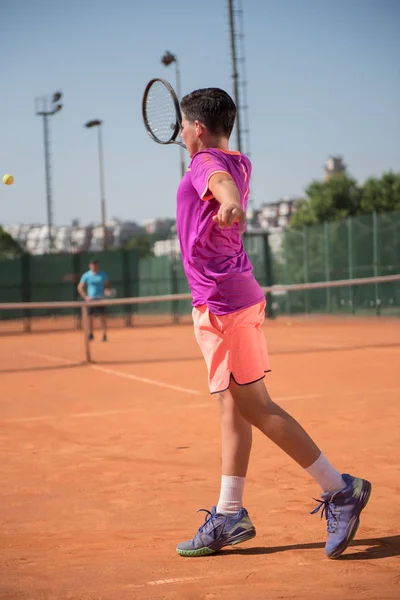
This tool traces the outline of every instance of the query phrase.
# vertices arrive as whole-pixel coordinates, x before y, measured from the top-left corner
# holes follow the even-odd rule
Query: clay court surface
[[[204,517],[195,510],[209,507],[218,500],[220,469],[219,427],[216,400],[208,395],[205,368],[189,325],[111,329],[108,343],[92,342],[94,364],[83,364],[83,333],[71,330],[11,335],[4,330],[0,337],[1,425],[1,545],[0,600],[109,600],[148,599],[182,600],[369,599],[396,599],[400,597],[400,442],[399,411],[400,389],[400,320],[380,318],[277,318],[264,326],[274,370],[265,378],[272,396],[306,427],[338,469],[370,479],[374,488],[356,539],[342,558],[333,562],[324,557],[325,521],[309,514],[320,491],[303,471],[256,431],[244,502],[258,531],[255,540],[204,558],[180,558],[175,552],[175,543],[192,537]]]

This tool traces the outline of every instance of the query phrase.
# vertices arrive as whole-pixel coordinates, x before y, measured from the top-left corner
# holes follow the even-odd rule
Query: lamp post
[[[87,128],[97,127],[98,139],[99,170],[100,189],[101,205],[101,218],[103,233],[103,249],[106,250],[107,248],[106,223],[106,207],[104,185],[104,177],[103,154],[102,131],[101,125],[104,122],[98,119],[97,119],[86,122],[84,126]]]
[[[49,129],[48,118],[58,112],[62,109],[62,104],[59,102],[62,97],[62,93],[58,91],[51,95],[39,97],[35,99],[35,112],[37,116],[43,117],[44,146],[45,166],[46,200],[48,232],[48,252],[51,253],[53,249],[53,239],[52,235],[53,219],[53,206],[52,201],[51,178],[50,153],[49,150]]]
[[[176,84],[176,90],[179,102],[181,99],[181,82],[180,69],[179,62],[177,56],[166,50],[163,56],[162,55],[161,61],[165,66],[169,66],[173,63],[175,64]],[[184,148],[180,146],[179,148],[180,160],[180,172],[182,178],[185,173]]]

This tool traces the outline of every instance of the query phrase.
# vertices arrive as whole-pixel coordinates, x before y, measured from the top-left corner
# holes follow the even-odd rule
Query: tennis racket
[[[151,138],[156,142],[163,145],[172,144],[176,144],[184,148],[184,143],[178,138],[181,130],[182,119],[179,102],[176,94],[172,86],[164,79],[155,78],[148,83],[144,92],[142,104],[142,113],[145,126]]]
[[[117,290],[114,288],[107,288],[104,290],[104,294],[107,299],[117,297]]]

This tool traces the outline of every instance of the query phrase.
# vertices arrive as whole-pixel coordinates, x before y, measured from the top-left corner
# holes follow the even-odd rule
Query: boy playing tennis
[[[216,87],[194,91],[182,99],[182,136],[191,159],[189,167],[179,186],[177,197],[177,228],[185,271],[193,297],[193,316],[195,335],[207,363],[210,392],[219,396],[222,436],[222,478],[219,502],[207,515],[206,520],[192,539],[178,544],[177,551],[181,556],[197,556],[211,554],[225,546],[249,540],[255,536],[255,529],[242,503],[243,492],[252,443],[252,426],[256,427],[307,471],[321,487],[323,492],[315,513],[322,507],[327,521],[328,536],[325,551],[329,558],[338,558],[356,534],[361,512],[368,502],[371,486],[368,481],[339,473],[329,462],[298,422],[272,401],[264,384],[264,375],[270,368],[265,339],[261,328],[264,318],[265,302],[263,293],[253,274],[252,266],[244,250],[241,235],[244,231],[251,165],[248,157],[228,149],[228,142],[236,116],[236,105],[227,93]]]

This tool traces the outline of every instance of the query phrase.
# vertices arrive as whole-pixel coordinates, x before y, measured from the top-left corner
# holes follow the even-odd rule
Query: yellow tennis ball
[[[3,183],[6,185],[12,185],[14,182],[14,178],[11,174],[7,174],[3,176]]]

